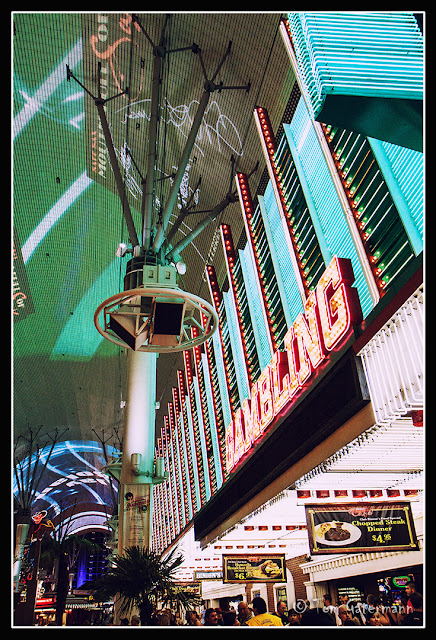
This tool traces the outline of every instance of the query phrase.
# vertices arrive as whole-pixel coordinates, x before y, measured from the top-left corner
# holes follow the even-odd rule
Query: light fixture
[[[177,271],[180,275],[184,275],[186,273],[187,267],[185,263],[181,260],[176,263],[176,267]]]
[[[118,245],[116,252],[116,256],[118,257],[122,257],[128,253],[133,253],[133,249],[132,246],[127,244],[121,241]]]

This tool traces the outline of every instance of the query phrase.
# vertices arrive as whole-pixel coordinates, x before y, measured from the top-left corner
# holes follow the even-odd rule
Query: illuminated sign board
[[[205,580],[221,580],[223,577],[223,570],[206,570],[202,571],[198,570],[194,572],[194,581]]]
[[[262,436],[278,415],[288,411],[301,391],[307,388],[313,380],[313,376],[318,367],[328,359],[330,353],[341,348],[349,336],[350,327],[362,323],[362,313],[356,289],[350,285],[355,281],[350,259],[334,257],[317,284],[316,288],[306,299],[304,314],[300,313],[285,335],[284,341],[285,351],[276,351],[271,361],[264,369],[256,382],[251,388],[251,397],[244,400],[226,429],[226,465],[228,473]]]
[[[285,554],[258,554],[246,556],[244,555],[223,555],[223,583],[236,582],[286,582],[286,575]]]
[[[311,505],[306,505],[306,517],[308,529],[309,543],[311,555],[382,551],[419,551],[411,509],[409,501],[400,503],[374,503]]]

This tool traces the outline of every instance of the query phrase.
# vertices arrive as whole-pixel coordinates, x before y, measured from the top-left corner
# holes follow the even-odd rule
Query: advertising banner
[[[150,484],[124,484],[123,487],[124,492],[123,527],[122,535],[124,548],[132,546],[146,547],[150,547],[151,517],[150,507],[151,489]]]
[[[306,515],[311,555],[381,551],[398,551],[419,550],[413,520],[410,503],[406,502],[396,503],[318,504],[306,505]]]
[[[285,554],[263,554],[261,555],[223,555],[223,583],[244,582],[286,582],[286,575]]]

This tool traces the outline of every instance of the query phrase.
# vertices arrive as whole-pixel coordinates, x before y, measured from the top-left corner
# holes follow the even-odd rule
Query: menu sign
[[[310,505],[306,505],[306,516],[311,554],[327,554],[350,553],[378,550],[396,551],[419,550],[414,526],[410,503],[406,502],[397,503],[369,503]]]
[[[238,582],[286,582],[286,575],[285,554],[263,554],[261,555],[223,555],[223,583]]]

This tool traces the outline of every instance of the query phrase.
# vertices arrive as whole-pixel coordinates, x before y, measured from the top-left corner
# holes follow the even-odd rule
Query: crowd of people
[[[350,601],[347,596],[340,596],[340,602],[334,605],[329,594],[324,594],[322,606],[314,606],[308,601],[299,600],[288,610],[285,602],[279,600],[275,612],[268,612],[265,600],[261,596],[254,597],[250,604],[244,601],[239,602],[236,609],[230,606],[228,610],[214,607],[206,608],[200,613],[194,610],[186,612],[185,619],[168,609],[155,612],[152,621],[152,625],[216,627],[223,626],[267,626],[271,627],[294,626],[423,626],[423,596],[417,592],[415,583],[409,583],[405,590],[407,601],[403,604],[385,605],[379,597],[369,594],[364,602]],[[132,616],[130,621],[126,618],[121,621],[121,626],[139,626],[140,622],[138,616]]]

